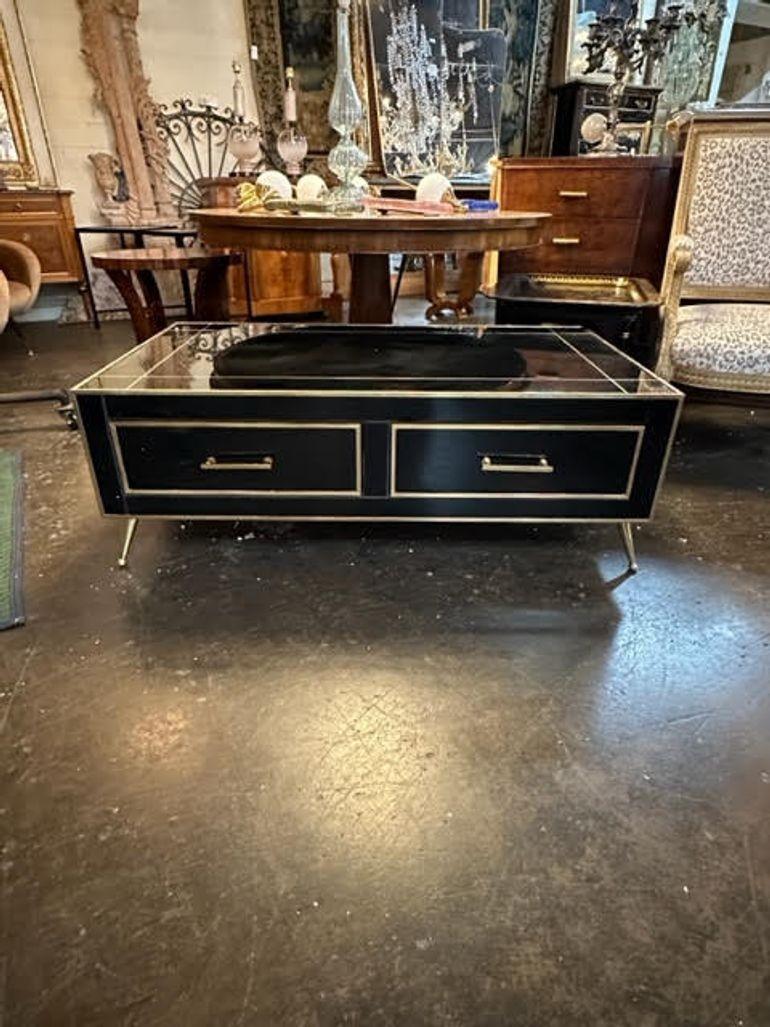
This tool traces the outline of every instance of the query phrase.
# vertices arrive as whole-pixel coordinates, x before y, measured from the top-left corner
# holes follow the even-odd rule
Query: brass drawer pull
[[[481,468],[483,472],[510,473],[537,473],[542,474],[553,473],[554,469],[545,456],[513,456],[508,458],[501,456],[496,458],[486,454],[481,460]],[[507,459],[514,461],[535,461],[530,463],[522,462],[503,462]]]
[[[220,461],[214,456],[207,457],[200,465],[201,471],[273,471],[275,462],[274,457],[269,454],[254,461],[236,461],[230,462]]]
[[[555,237],[551,240],[553,244],[559,246],[566,246],[579,245],[581,241],[580,237]]]
[[[559,190],[559,196],[563,198],[588,198],[588,192],[583,190]]]

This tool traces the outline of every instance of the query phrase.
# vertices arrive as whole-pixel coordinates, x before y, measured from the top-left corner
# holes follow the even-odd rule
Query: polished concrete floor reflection
[[[612,527],[448,528],[143,524],[128,572],[115,568],[122,525],[99,519],[79,436],[66,432],[48,406],[0,408],[0,447],[22,449],[26,462],[26,627],[0,634],[0,700],[3,966],[0,1019],[4,1025],[143,1025],[306,1027],[572,1027],[726,1027],[770,1025],[770,471],[770,409],[690,403],[687,407],[657,517],[637,533],[641,573],[626,579],[620,544]],[[30,360],[4,335],[0,355],[2,387],[74,381],[127,346],[126,325],[109,325],[101,335],[87,328],[25,330],[38,354]]]

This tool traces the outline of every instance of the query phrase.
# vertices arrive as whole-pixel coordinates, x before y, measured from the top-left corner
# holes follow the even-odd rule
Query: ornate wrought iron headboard
[[[233,128],[237,126],[256,131],[256,126],[241,119],[228,107],[220,109],[206,104],[196,106],[190,98],[174,100],[171,106],[159,105],[157,115],[158,135],[167,148],[166,175],[171,196],[180,218],[186,222],[190,212],[203,205],[203,193],[199,184],[201,180],[231,175],[236,165],[236,158],[227,150]]]

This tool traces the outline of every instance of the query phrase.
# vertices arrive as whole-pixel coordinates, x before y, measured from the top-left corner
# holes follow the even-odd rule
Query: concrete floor
[[[637,534],[641,573],[624,580],[622,552],[612,527],[422,528],[147,524],[140,527],[130,571],[116,570],[121,525],[99,519],[79,437],[65,431],[49,407],[0,408],[0,447],[22,449],[26,460],[26,627],[0,634],[4,966],[0,1021],[5,1025],[199,1025],[465,1027],[718,1027],[770,1025],[770,555],[768,514],[770,410],[689,402],[656,520]],[[7,334],[0,349],[2,387],[74,382],[127,346],[127,325],[112,324],[100,335],[87,328],[25,330],[39,354],[29,360]]]

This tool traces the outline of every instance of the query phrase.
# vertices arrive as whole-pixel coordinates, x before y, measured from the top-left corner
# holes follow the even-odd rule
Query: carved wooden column
[[[154,116],[155,105],[150,96],[148,80],[144,74],[137,34],[138,0],[78,0],[81,13],[81,32],[84,58],[95,80],[97,98],[109,114],[115,135],[117,154],[126,176],[130,200],[127,205],[131,222],[144,223],[168,219],[175,214],[163,173],[163,144],[158,136]]]

